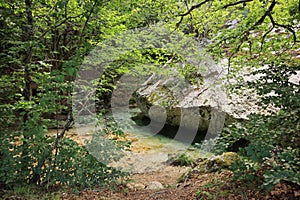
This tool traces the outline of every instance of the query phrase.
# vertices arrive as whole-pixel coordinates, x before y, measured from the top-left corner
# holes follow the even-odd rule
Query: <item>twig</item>
[[[71,19],[75,19],[82,16],[82,14],[78,14],[80,15],[72,16],[68,17],[64,19],[60,22],[57,24],[56,24],[43,32],[39,37],[39,39],[42,39],[48,32],[56,29],[62,25],[66,22]]]
[[[274,8],[276,4],[276,0],[272,0],[272,2],[270,6],[264,14],[264,15],[260,17],[258,21],[257,21],[248,29],[239,35],[232,37],[227,37],[221,41],[216,44],[217,45],[221,44],[221,43],[226,41],[231,38],[234,39],[240,37],[238,36],[242,37],[240,41],[240,43],[236,49],[235,52],[231,53],[230,57],[229,59],[233,57],[235,53],[239,50],[241,46],[247,39],[249,35],[250,31],[251,31],[257,26],[263,23],[266,17],[270,15],[270,14]]]
[[[264,43],[265,43],[265,39],[268,34],[271,33],[274,28],[274,25],[272,25],[272,28],[267,31],[262,37],[261,45],[261,49],[260,47],[261,51],[262,51]]]
[[[293,37],[294,44],[298,42],[300,42],[296,40],[298,39],[297,38],[296,33],[292,28],[292,27],[287,25],[281,24],[280,24],[276,22],[275,21],[272,15],[271,14],[270,12],[268,15],[269,19],[270,17],[271,22],[274,27],[277,26],[287,29],[288,31],[292,33]]]
[[[210,88],[208,87],[204,88],[197,96],[198,97]]]
[[[65,133],[65,132],[69,130],[73,122],[73,118],[71,117],[70,117],[64,127],[60,134],[58,134],[54,143],[54,144],[51,149],[52,150],[56,149],[58,146],[59,140],[63,138]]]
[[[253,1],[254,0],[241,0],[241,1],[230,3],[222,7],[223,8],[225,9],[229,7],[237,5],[243,3],[245,3]]]
[[[68,120],[60,134],[58,134],[54,143],[50,150],[51,153],[54,149],[57,149],[59,142],[60,139],[63,138],[66,131],[69,130],[73,122],[73,118],[70,116]],[[38,182],[42,181],[40,179],[40,174],[35,172],[34,171],[33,180],[34,180]],[[36,171],[39,171],[45,163],[45,161],[49,158],[47,157],[46,156],[38,166]],[[50,155],[51,157],[51,154]]]
[[[184,17],[188,15],[194,10],[201,7],[203,5],[212,0],[204,0],[204,1],[196,5],[194,5],[186,12],[182,14],[177,15],[181,17],[179,22],[176,23],[176,28],[178,28],[181,23],[182,22]]]
[[[269,14],[270,16],[270,14],[274,8],[276,4],[276,0],[272,0],[272,2],[269,8],[268,9],[260,19],[246,31],[243,33],[243,35],[248,33],[252,30],[257,26],[263,23],[265,19]]]
[[[78,43],[79,48],[80,47],[82,43],[83,35],[84,37],[84,32],[87,26],[92,14],[93,14],[95,8],[96,8],[98,1],[95,1],[90,11],[89,12],[84,24],[81,31]]]

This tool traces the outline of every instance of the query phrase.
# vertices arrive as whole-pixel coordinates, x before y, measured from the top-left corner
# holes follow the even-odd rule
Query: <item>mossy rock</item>
[[[239,159],[239,156],[234,152],[226,152],[221,155],[211,157],[199,163],[194,169],[200,172],[209,172],[216,171],[222,169],[227,168],[233,163]]]
[[[212,161],[215,161],[216,164],[221,166],[224,167],[228,167],[234,162],[238,159],[238,157],[237,153],[233,152],[226,152],[224,153],[220,156],[216,156],[214,160],[213,158]]]

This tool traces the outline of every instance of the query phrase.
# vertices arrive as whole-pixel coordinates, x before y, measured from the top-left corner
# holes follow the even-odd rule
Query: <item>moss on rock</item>
[[[214,156],[203,161],[196,165],[195,170],[199,171],[200,172],[210,172],[219,170],[224,168],[228,168],[231,164],[239,159],[239,156],[234,152],[226,152],[221,155],[215,156]]]

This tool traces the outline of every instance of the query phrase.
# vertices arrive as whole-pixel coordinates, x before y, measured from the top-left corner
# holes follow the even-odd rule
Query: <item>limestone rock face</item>
[[[258,95],[252,90],[248,90],[240,91],[239,94],[231,93],[226,92],[226,86],[230,83],[237,83],[241,80],[227,77],[227,61],[225,60],[219,64],[211,63],[209,59],[200,64],[207,70],[196,72],[202,81],[196,80],[196,84],[192,84],[184,78],[175,70],[171,74],[164,76],[154,74],[135,92],[134,97],[143,114],[155,121],[190,129],[196,129],[202,131],[206,131],[212,135],[218,135],[226,124],[247,119],[248,115],[252,113],[263,114],[269,114],[278,110],[273,107],[263,108],[258,99]],[[249,71],[245,68],[244,72],[239,72],[245,82],[257,80],[262,74],[254,75],[249,75]],[[299,70],[297,75],[290,77],[289,81],[294,83],[299,84]]]
[[[257,101],[256,97],[251,92],[247,91],[243,94],[239,96],[233,96],[229,98],[224,89],[225,82],[222,78],[226,76],[225,71],[223,66],[210,64],[202,77],[203,79],[202,83],[196,86],[183,79],[176,71],[171,75],[163,77],[154,75],[149,78],[142,87],[135,92],[134,97],[138,107],[140,108],[144,115],[158,122],[164,122],[170,125],[183,127],[189,129],[196,129],[202,131],[206,131],[212,134],[219,134],[225,124],[237,120],[244,119],[252,112],[257,110],[258,106],[256,105]]]

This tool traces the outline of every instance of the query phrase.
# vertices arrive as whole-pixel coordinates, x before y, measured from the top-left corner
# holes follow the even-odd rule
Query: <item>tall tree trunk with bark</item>
[[[26,16],[27,24],[25,25],[24,34],[24,43],[28,43],[30,45],[29,46],[24,54],[23,64],[24,68],[24,79],[25,83],[23,92],[24,100],[27,102],[31,101],[32,94],[31,83],[32,83],[30,71],[30,64],[33,52],[33,50],[31,42],[33,38],[33,29],[34,25],[32,11],[32,1],[30,0],[25,0],[26,10]],[[25,113],[23,117],[24,128],[23,133],[24,139],[23,144],[23,148],[22,152],[23,156],[22,163],[22,170],[27,170],[28,164],[27,165],[28,159],[28,141],[30,137],[28,134],[29,131],[27,125],[28,119],[29,121],[30,114],[29,110],[25,110]]]

